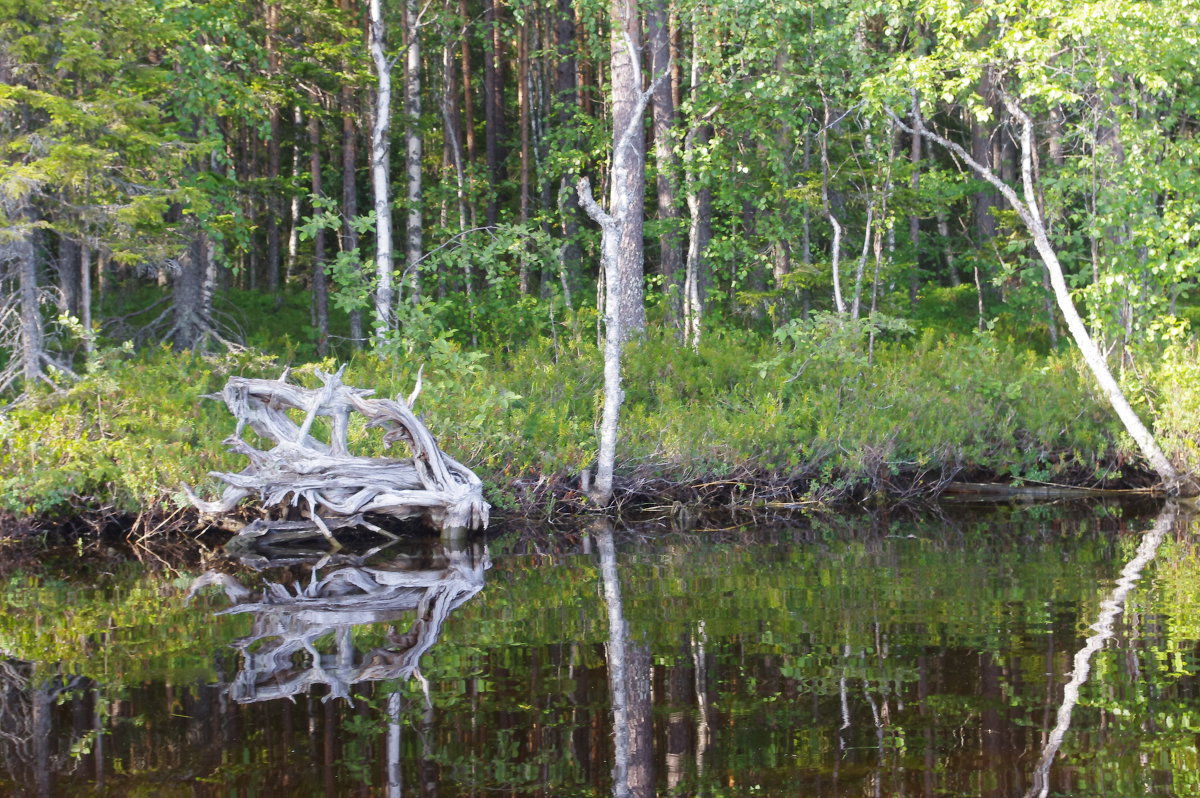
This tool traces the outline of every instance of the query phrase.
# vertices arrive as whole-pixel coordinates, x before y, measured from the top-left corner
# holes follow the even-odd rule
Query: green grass
[[[743,470],[776,477],[806,476],[845,486],[882,472],[955,469],[1013,479],[1063,481],[1115,475],[1113,468],[1135,468],[1140,460],[1070,354],[1039,354],[991,334],[882,332],[869,359],[863,334],[819,320],[793,324],[779,342],[744,333],[713,333],[697,353],[678,346],[671,335],[651,333],[627,350],[618,473],[685,481]],[[278,354],[202,357],[155,347],[136,353],[107,350],[86,377],[63,394],[41,395],[0,417],[0,508],[19,515],[57,516],[109,507],[124,513],[182,502],[181,482],[212,495],[220,486],[207,472],[239,469],[245,464],[220,444],[235,424],[221,403],[201,396],[219,390],[229,375],[274,376],[287,364],[297,379],[315,385],[314,366],[332,369],[336,362],[287,362],[300,353],[276,341]],[[511,498],[515,479],[539,475],[576,474],[596,458],[595,420],[601,404],[600,357],[589,331],[572,335],[565,324],[556,339],[536,338],[487,352],[468,351],[444,338],[386,357],[360,353],[351,357],[345,380],[387,396],[408,395],[423,364],[425,386],[417,407],[445,450],[476,469],[500,504]],[[1193,430],[1200,429],[1200,357],[1194,348],[1175,351],[1134,395],[1155,406],[1160,434],[1174,457],[1185,467],[1200,462]],[[382,454],[377,432],[355,429],[352,441],[363,454]]]

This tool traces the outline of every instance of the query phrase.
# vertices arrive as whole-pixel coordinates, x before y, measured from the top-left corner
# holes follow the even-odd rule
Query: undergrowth
[[[747,333],[713,333],[696,352],[679,346],[670,334],[651,332],[627,349],[618,472],[623,476],[686,482],[732,474],[757,474],[772,480],[802,479],[824,498],[893,474],[930,472],[980,474],[1016,481],[1116,484],[1140,462],[1070,354],[1037,354],[992,334],[917,334],[903,324],[860,323],[855,329],[817,317],[785,325],[772,341]],[[242,469],[244,461],[227,453],[221,442],[235,427],[222,403],[201,397],[219,391],[228,375],[275,376],[288,365],[296,381],[316,386],[315,368],[334,370],[336,361],[293,363],[261,354],[204,357],[157,348],[136,352],[113,348],[96,359],[85,377],[64,393],[40,395],[0,415],[0,509],[16,515],[52,517],[107,508],[120,513],[179,505],[184,482],[211,496],[221,485],[207,472]],[[593,464],[601,395],[600,356],[592,339],[564,324],[562,333],[488,351],[470,351],[444,336],[384,355],[353,354],[344,381],[389,396],[408,396],[423,365],[424,388],[416,406],[444,449],[479,472],[496,504],[514,506],[520,485],[543,476],[572,477]],[[1200,358],[1194,350],[1179,350],[1148,375],[1135,395],[1155,406],[1163,439],[1180,464],[1194,466],[1200,459],[1193,431],[1200,416]],[[379,431],[354,428],[350,440],[361,454],[383,454]]]

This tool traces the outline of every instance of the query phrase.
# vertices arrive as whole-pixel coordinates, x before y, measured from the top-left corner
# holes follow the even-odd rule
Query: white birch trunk
[[[914,100],[913,117],[916,132],[952,151],[973,169],[980,177],[994,186],[1016,211],[1033,238],[1035,247],[1047,268],[1056,301],[1073,338],[1101,390],[1145,458],[1171,493],[1186,492],[1193,495],[1196,486],[1184,480],[1162,451],[1151,433],[1132,408],[1113,376],[1103,355],[1086,329],[1070,295],[1059,260],[1049,239],[1037,200],[1032,161],[1034,153],[1032,119],[1010,98],[1004,97],[1004,102],[1010,114],[1021,124],[1020,154],[1022,187],[1025,199],[1021,199],[1013,188],[999,178],[993,171],[976,160],[959,145],[927,129]],[[914,131],[893,117],[896,122],[909,132]]]
[[[407,205],[405,247],[406,258],[405,275],[411,282],[411,300],[415,305],[420,299],[419,265],[422,257],[422,174],[421,170],[422,144],[420,125],[421,104],[420,93],[420,67],[419,10],[417,0],[406,0],[405,11],[407,34],[405,86],[406,154]]]
[[[392,221],[389,194],[390,171],[388,134],[390,119],[392,61],[387,57],[385,50],[385,31],[381,6],[382,0],[369,0],[369,47],[377,78],[377,87],[372,125],[370,162],[376,221],[376,251],[375,334],[377,342],[382,342],[391,325],[394,289],[392,283],[393,265]]]

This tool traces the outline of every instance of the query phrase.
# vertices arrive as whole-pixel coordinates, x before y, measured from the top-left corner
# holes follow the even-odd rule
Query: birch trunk
[[[385,50],[385,31],[381,5],[383,0],[369,0],[369,46],[376,73],[377,85],[371,136],[371,170],[376,220],[376,249],[375,334],[377,342],[382,342],[391,325],[393,311],[392,307],[394,292],[392,281],[393,267],[392,219],[389,195],[390,171],[390,153],[388,134],[390,117],[392,60],[387,57]]]
[[[830,169],[828,155],[828,129],[831,123],[831,116],[828,102],[824,103],[824,122],[820,135],[820,156],[822,171],[822,201],[824,210],[832,228],[831,257],[831,272],[833,287],[833,295],[835,308],[838,313],[846,313],[846,308],[842,293],[839,267],[842,226],[834,213],[830,199],[829,184]]]
[[[711,191],[700,183],[696,163],[698,150],[707,143],[711,130],[706,116],[693,123],[685,138],[684,147],[686,201],[689,213],[688,246],[685,263],[683,309],[684,341],[694,350],[699,348],[703,316],[704,284],[703,263],[704,252],[711,237],[711,218],[712,210]],[[697,34],[693,33],[693,54],[690,70],[691,97],[694,108],[699,97],[701,73]],[[708,114],[715,112],[715,106]]]
[[[421,64],[419,28],[420,24],[418,0],[406,0],[405,11],[407,33],[405,90],[407,207],[406,230],[406,263],[405,274],[411,282],[411,302],[416,305],[420,298],[419,267],[423,252],[422,231],[422,174],[421,170],[422,144],[420,125],[421,104],[420,89],[420,70]]]
[[[918,133],[955,153],[983,179],[995,187],[1016,211],[1033,238],[1035,247],[1047,269],[1055,297],[1068,329],[1102,392],[1149,464],[1159,476],[1168,492],[1195,495],[1197,486],[1177,471],[1160,448],[1151,433],[1132,408],[1113,376],[1103,355],[1086,329],[1070,295],[1059,260],[1049,239],[1038,203],[1033,171],[1034,144],[1032,118],[1010,98],[1004,97],[1004,102],[1009,112],[1020,125],[1020,169],[1024,200],[991,169],[975,159],[960,146],[927,129],[914,100],[913,122]],[[896,122],[909,132],[914,131],[893,117]]]

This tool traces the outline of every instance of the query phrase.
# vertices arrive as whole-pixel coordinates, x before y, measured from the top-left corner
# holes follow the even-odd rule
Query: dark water
[[[630,783],[634,795],[843,796],[1200,795],[1200,551],[1191,520],[1102,508],[1080,515],[1035,508],[920,522],[843,518],[782,528],[711,531],[690,535],[606,533],[455,546],[399,544],[363,560],[279,563],[222,564],[188,606],[184,596],[199,573],[87,555],[0,578],[0,794],[605,796]],[[1061,739],[1061,749],[1048,758],[1046,744]]]

